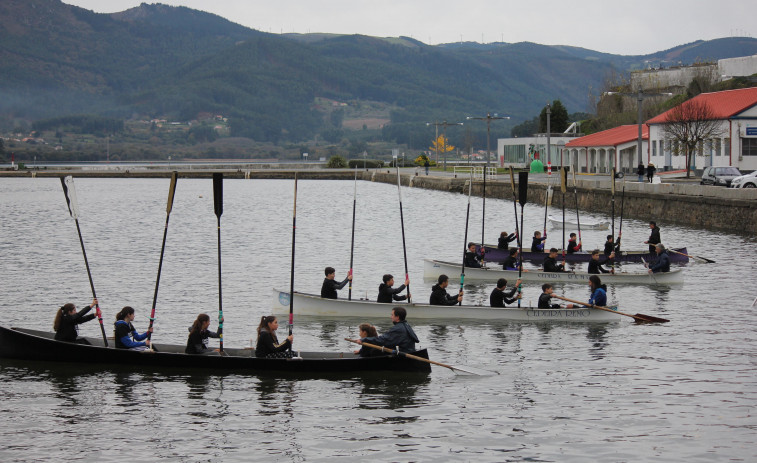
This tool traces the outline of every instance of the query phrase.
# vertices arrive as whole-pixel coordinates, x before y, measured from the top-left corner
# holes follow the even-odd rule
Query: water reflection
[[[588,353],[595,359],[601,359],[605,357],[605,353],[604,350],[608,343],[606,339],[607,333],[607,324],[591,324],[588,326],[587,337],[592,343]]]
[[[418,394],[420,389],[426,388],[431,378],[427,375],[410,375],[391,378],[373,375],[362,377],[355,382],[355,386],[359,386],[357,409],[371,411],[380,410],[391,410],[397,412],[402,412],[409,408],[415,408],[425,405],[426,401]],[[373,419],[379,423],[397,423],[404,424],[416,422],[420,417],[414,415],[399,415],[383,416],[377,413]]]

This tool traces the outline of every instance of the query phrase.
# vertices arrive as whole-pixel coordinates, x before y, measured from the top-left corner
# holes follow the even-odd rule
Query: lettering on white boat
[[[287,306],[289,305],[290,301],[289,293],[281,292],[279,292],[279,296],[278,299],[281,305]]]
[[[588,309],[583,310],[573,309],[566,309],[562,310],[554,309],[532,309],[526,311],[528,317],[541,318],[578,318],[589,317],[592,312]]]

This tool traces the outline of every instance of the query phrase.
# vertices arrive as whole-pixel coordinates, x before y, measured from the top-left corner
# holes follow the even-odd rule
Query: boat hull
[[[512,282],[520,278],[525,282],[554,283],[588,283],[591,274],[580,272],[546,272],[533,270],[522,272],[520,276],[518,271],[504,270],[491,264],[490,268],[474,268],[466,267],[465,272],[465,282],[482,282],[495,283],[500,277]],[[684,282],[682,269],[677,268],[665,273],[621,273],[611,274],[607,273],[598,275],[603,283],[610,284],[664,285],[678,285]],[[424,259],[424,279],[437,279],[441,274],[453,275],[460,271],[461,265],[459,264],[428,259]]]
[[[434,306],[426,304],[407,303],[397,304],[379,303],[374,301],[337,299],[324,299],[316,295],[295,292],[293,307],[297,316],[307,316],[337,318],[358,318],[362,320],[385,320],[389,318],[393,306],[399,305],[407,309],[407,318],[412,321],[425,320],[479,320],[533,322],[614,322],[619,321],[620,316],[603,310],[587,308],[573,309],[540,309],[529,307],[517,307],[495,308],[479,306]],[[285,316],[289,313],[289,293],[273,289],[273,314]]]
[[[121,366],[147,367],[177,369],[201,369],[205,371],[216,371],[262,373],[269,371],[303,373],[342,373],[380,371],[406,371],[429,372],[431,367],[428,363],[393,355],[360,358],[351,352],[300,352],[302,359],[278,359],[256,358],[251,349],[225,349],[226,355],[192,355],[184,353],[184,346],[155,344],[156,352],[127,350],[104,346],[101,339],[87,338],[93,345],[86,345],[56,341],[53,333],[25,329],[0,327],[0,356],[13,359],[94,364],[100,364],[114,367]],[[429,358],[426,349],[412,353],[423,358]]]
[[[609,222],[588,222],[586,223],[582,222],[580,228],[586,230],[590,229],[595,230],[607,230],[611,227]],[[552,216],[548,217],[549,222],[552,227],[562,229],[563,227],[563,223],[561,219],[556,218]],[[570,228],[574,228],[578,229],[578,224],[574,222],[570,221],[565,222],[566,227]]]
[[[645,261],[649,262],[656,259],[656,256],[652,256],[648,251],[622,251],[621,255],[616,257],[616,262],[631,263],[641,263]],[[501,263],[505,261],[509,255],[507,250],[498,249],[496,245],[485,244],[486,250],[485,261]],[[524,249],[523,254],[523,260],[529,262],[537,264],[541,264],[548,255],[548,252],[531,252]],[[566,262],[571,263],[588,263],[591,259],[591,253],[580,252],[565,255]],[[668,253],[671,263],[687,263],[689,258],[674,252]],[[686,247],[682,248],[673,248],[672,250],[684,254],[688,254]],[[601,254],[599,259],[602,264],[607,260],[605,255]],[[480,246],[476,244],[476,251],[479,252]],[[562,261],[562,255],[560,255],[558,260]]]

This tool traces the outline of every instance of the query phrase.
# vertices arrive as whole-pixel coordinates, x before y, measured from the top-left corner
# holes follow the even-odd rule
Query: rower
[[[377,298],[377,302],[382,303],[392,303],[392,301],[399,301],[406,300],[410,295],[399,295],[399,293],[403,291],[409,283],[409,279],[406,278],[405,283],[396,289],[392,288],[394,284],[394,277],[390,274],[385,274],[382,278],[383,282],[378,289],[379,293]]]
[[[563,264],[557,264],[556,257],[557,259],[558,250],[555,248],[551,248],[548,257],[544,260],[543,267],[545,272],[564,272],[565,270]]]
[[[572,254],[576,252],[581,251],[583,245],[579,242],[577,242],[577,238],[576,233],[570,233],[570,238],[568,242],[567,252],[568,254]]]
[[[430,305],[455,305],[458,303],[462,302],[463,296],[463,289],[460,290],[457,296],[448,295],[446,288],[449,283],[449,277],[443,274],[438,277],[438,283],[432,287],[432,291],[429,302]]]
[[[552,304],[551,299],[553,292],[553,288],[551,284],[545,282],[542,286],[543,293],[539,296],[538,303],[538,308],[543,309],[558,308],[562,307],[558,304]],[[568,304],[566,308],[573,308],[573,304]]]
[[[416,343],[420,342],[412,328],[406,320],[407,310],[402,307],[394,307],[391,312],[390,316],[393,326],[385,333],[379,336],[362,338],[356,341],[359,344],[368,343],[391,348],[398,348],[403,352],[411,352],[416,350]]]
[[[592,274],[609,273],[613,273],[609,270],[603,268],[599,261],[599,250],[594,250],[591,254],[591,259],[588,266],[588,272],[586,273]]]
[[[483,260],[483,256],[476,254],[475,243],[469,241],[468,246],[468,250],[465,254],[465,259],[464,261],[465,267],[472,268],[482,268],[481,261]],[[482,245],[481,250],[482,254],[486,251]]]
[[[655,246],[655,251],[658,257],[656,261],[649,268],[648,273],[670,272],[670,260],[666,250],[663,244],[659,243]]]
[[[501,277],[497,282],[497,287],[490,293],[490,307],[505,307],[505,304],[509,304],[513,303],[522,297],[522,293],[513,298],[522,281],[521,279],[517,279],[515,286],[510,291],[506,292],[504,291],[507,284],[507,280]]]
[[[352,275],[350,274],[341,282],[335,282],[335,269],[332,267],[325,267],[325,278],[322,285],[321,294],[321,298],[337,299],[337,290],[342,289],[346,285],[348,281],[352,280]]]

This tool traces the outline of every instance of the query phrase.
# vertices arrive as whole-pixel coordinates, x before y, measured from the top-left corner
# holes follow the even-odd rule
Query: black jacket
[[[517,299],[513,297],[517,291],[517,286],[507,292],[495,288],[490,295],[490,307],[505,307],[505,303],[510,304],[516,301]]]
[[[95,318],[96,314],[85,315],[92,309],[89,305],[73,315],[65,314],[61,317],[59,326],[55,336],[55,340],[70,342],[76,342],[78,335],[78,324],[84,323]]]
[[[648,241],[649,246],[650,245],[655,245],[661,243],[660,231],[659,227],[655,226],[651,231]]]
[[[561,264],[557,264],[556,258],[548,257],[544,261],[543,266],[545,272],[563,272],[565,267]]]
[[[515,234],[511,233],[510,235],[506,237],[504,236],[500,236],[498,240],[498,249],[502,249],[507,250],[509,247],[509,243],[515,240],[516,238]]]
[[[617,241],[617,243],[613,242],[606,241],[604,247],[604,255],[608,256],[614,252],[619,252],[618,249],[620,245],[621,241],[620,237]]]
[[[544,241],[546,240],[546,236],[542,236],[544,237],[538,238],[535,237],[532,239],[531,252],[543,252],[544,250]]]
[[[265,357],[270,354],[274,354],[279,352],[283,352],[289,349],[290,343],[287,338],[283,343],[279,344],[276,335],[264,329],[262,329],[258,338],[255,351],[255,357]]]
[[[420,342],[417,336],[410,325],[405,321],[401,321],[395,323],[387,332],[377,337],[373,337],[363,338],[361,341],[394,349],[395,347],[399,347],[401,351],[407,352],[416,350],[415,344]]]
[[[207,330],[192,332],[190,326],[190,333],[188,337],[187,345],[185,349],[185,353],[190,354],[201,354],[209,351],[208,345],[210,337],[217,338],[221,337],[218,333]]]
[[[603,268],[599,261],[594,261],[596,260],[592,259],[589,262],[588,269],[588,273],[591,274],[609,273],[609,271]]]
[[[559,308],[561,306],[558,304],[551,304],[551,296],[545,293],[542,293],[539,297],[538,304],[538,308],[543,309],[555,308]]]
[[[464,260],[465,267],[474,268],[480,268],[481,266],[480,262],[482,258],[474,252],[466,251],[465,256],[465,262]]]
[[[653,273],[666,272],[670,272],[670,260],[668,255],[666,251],[663,251],[658,257],[654,264],[649,266],[649,269],[653,271]]]
[[[457,299],[457,295],[452,296],[448,294],[444,288],[441,288],[439,284],[437,284],[432,287],[432,292],[430,298],[429,305],[455,305],[458,303]]]
[[[377,302],[382,303],[391,303],[395,301],[407,300],[407,295],[399,295],[398,293],[402,292],[406,288],[404,284],[395,289],[385,283],[381,283],[378,289],[379,293],[377,298]]]
[[[506,259],[503,264],[503,269],[508,270],[518,269],[520,265],[517,257],[509,256]]]
[[[577,240],[575,239],[570,239],[568,242],[567,249],[567,254],[571,254],[581,250],[578,246]]]
[[[324,278],[324,281],[322,285],[321,294],[321,298],[337,299],[337,290],[342,289],[346,285],[349,280],[346,278],[342,282],[338,282],[335,280]]]

